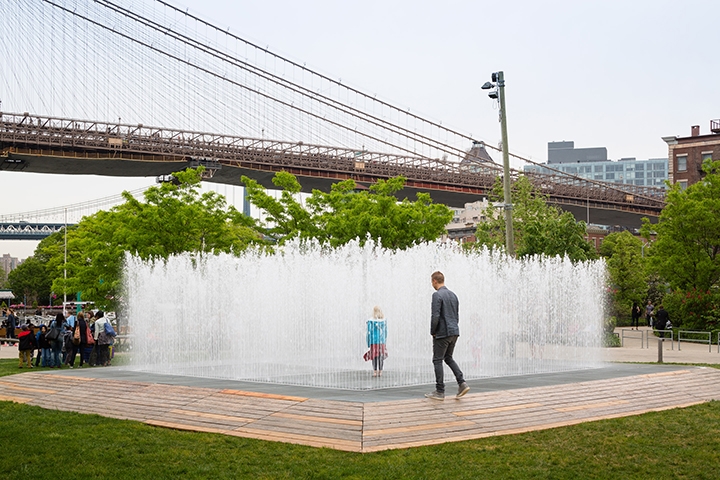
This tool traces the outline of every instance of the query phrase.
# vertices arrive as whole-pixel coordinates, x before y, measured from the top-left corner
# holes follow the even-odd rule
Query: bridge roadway
[[[449,161],[305,144],[301,142],[284,142],[133,125],[115,124],[0,112],[0,170],[61,174],[88,174],[114,176],[161,176],[200,164],[205,165],[211,175],[206,181],[242,186],[241,176],[245,175],[272,189],[272,178],[276,172],[284,170],[296,175],[306,193],[316,189],[328,191],[331,184],[349,178],[366,187],[377,180],[402,175],[408,179],[399,196],[414,199],[417,192],[429,192],[435,202],[457,207],[485,198],[501,171],[500,167],[492,163]],[[571,177],[535,174],[529,177],[558,206],[573,213],[577,219],[597,224],[639,227],[643,216],[655,221],[664,205],[664,193],[658,189],[610,184]]]
[[[41,240],[52,234],[61,230],[66,224],[62,224],[41,222],[14,222],[10,223],[0,222],[0,240]]]

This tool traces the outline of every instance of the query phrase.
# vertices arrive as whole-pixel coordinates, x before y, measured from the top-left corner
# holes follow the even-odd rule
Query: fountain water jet
[[[430,274],[437,269],[445,273],[447,286],[460,297],[460,336],[455,356],[467,379],[576,370],[602,366],[600,345],[603,319],[605,266],[603,262],[574,263],[558,258],[510,259],[501,254],[486,251],[467,254],[454,244],[428,243],[403,251],[389,251],[368,243],[364,247],[355,242],[337,249],[324,249],[314,244],[291,244],[272,255],[251,251],[237,257],[223,254],[216,256],[180,255],[163,262],[148,262],[128,256],[125,269],[125,311],[132,336],[132,369],[152,372],[227,379],[349,389],[367,389],[435,383],[431,360],[432,342],[429,334],[431,285]],[[365,324],[376,304],[383,309],[388,324],[387,357],[383,377],[371,378],[371,365],[362,358],[365,351]]]

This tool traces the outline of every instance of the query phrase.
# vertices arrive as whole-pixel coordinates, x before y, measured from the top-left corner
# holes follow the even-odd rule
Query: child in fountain
[[[366,338],[369,349],[363,356],[365,361],[372,360],[373,368],[373,377],[382,376],[383,365],[384,359],[388,357],[386,346],[387,328],[386,321],[382,312],[379,306],[375,306],[373,310],[373,317],[366,322],[367,328]]]

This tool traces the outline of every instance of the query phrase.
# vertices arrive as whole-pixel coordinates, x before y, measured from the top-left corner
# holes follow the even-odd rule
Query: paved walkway
[[[693,405],[711,400],[720,400],[720,369],[674,365],[610,363],[604,368],[581,371],[475,380],[470,381],[471,393],[458,400],[451,396],[443,402],[428,400],[421,395],[433,386],[406,387],[367,391],[351,391],[149,374],[124,370],[119,367],[28,372],[0,378],[0,400],[20,402],[47,408],[97,414],[109,417],[135,420],[162,427],[216,433],[358,452],[367,452],[434,444],[531,431]],[[663,352],[665,362],[720,363],[717,346],[709,353],[707,345],[683,344],[680,349],[666,341]],[[607,360],[626,362],[653,362],[657,360],[657,345],[651,337],[650,348],[640,348],[639,332],[636,339],[625,338],[625,347],[606,349]],[[17,348],[2,346],[0,358],[17,358]],[[83,398],[93,398],[92,402],[77,401]]]

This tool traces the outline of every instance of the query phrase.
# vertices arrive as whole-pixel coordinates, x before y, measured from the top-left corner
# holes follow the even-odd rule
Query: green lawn
[[[0,479],[87,478],[133,479],[188,478],[346,478],[369,479],[426,478],[430,479],[481,478],[503,479],[507,478],[604,479],[720,478],[720,402],[712,402],[692,407],[517,435],[497,437],[435,446],[366,454],[349,453],[211,434],[176,431],[148,426],[141,423],[46,409],[0,401]],[[0,373],[19,371],[8,367],[0,360]],[[92,397],[77,400],[92,403]]]

